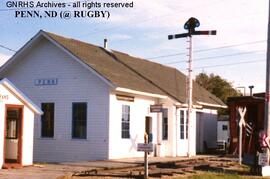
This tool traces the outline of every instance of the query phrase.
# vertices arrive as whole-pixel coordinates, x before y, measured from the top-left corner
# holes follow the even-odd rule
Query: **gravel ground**
[[[76,179],[99,178],[142,178],[144,173],[143,162],[143,158],[134,158],[130,159],[113,160],[103,161],[94,161],[76,162],[53,164],[35,164],[34,166],[26,167],[19,169],[4,169],[0,170],[0,178],[3,179]],[[206,171],[211,171],[225,173],[230,173],[242,175],[247,175],[249,170],[246,166],[239,166],[235,158],[205,155],[190,158],[182,157],[149,157],[149,176],[153,178],[169,178],[194,175]]]

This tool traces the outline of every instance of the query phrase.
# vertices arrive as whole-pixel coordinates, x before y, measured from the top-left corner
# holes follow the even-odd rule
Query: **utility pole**
[[[177,34],[173,35],[169,35],[168,38],[170,40],[180,38],[188,37],[189,39],[189,48],[188,72],[188,90],[187,88],[188,93],[187,97],[188,109],[187,117],[188,123],[188,157],[191,157],[191,143],[191,137],[193,136],[191,132],[192,127],[193,129],[192,122],[192,108],[193,104],[192,99],[193,90],[192,79],[192,36],[195,35],[216,35],[216,30],[198,31],[197,31],[194,29],[200,26],[200,24],[199,20],[193,17],[191,17],[184,25],[184,29],[189,31],[188,32],[188,33]]]
[[[266,71],[266,84],[265,101],[265,109],[264,126],[264,131],[266,132],[267,136],[270,136],[270,102],[270,10],[269,8],[268,21],[268,32],[267,49],[267,54]],[[267,156],[267,163],[269,166],[269,149],[266,149]],[[270,7],[270,4],[269,5]]]

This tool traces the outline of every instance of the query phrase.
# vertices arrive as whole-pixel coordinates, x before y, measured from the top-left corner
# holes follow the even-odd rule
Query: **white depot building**
[[[217,108],[226,107],[222,101],[198,85],[194,82],[192,126],[191,131],[192,135],[188,136],[186,108],[186,76],[174,68],[130,56],[127,54],[57,35],[48,32],[40,31],[27,43],[6,63],[0,69],[0,77],[6,77],[19,88],[23,90],[35,103],[39,105],[44,113],[34,124],[34,160],[41,162],[55,162],[88,160],[111,159],[143,156],[143,152],[137,152],[137,143],[144,143],[144,131],[148,133],[155,149],[152,155],[157,156],[186,156],[188,149],[188,137],[191,141],[192,155],[203,151],[204,141],[208,146],[216,145],[217,137],[216,127],[217,123]],[[162,104],[162,112],[156,113],[150,112],[150,105]]]

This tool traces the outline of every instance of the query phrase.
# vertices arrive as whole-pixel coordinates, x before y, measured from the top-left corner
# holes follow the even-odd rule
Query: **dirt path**
[[[77,179],[100,178],[140,178],[144,175],[143,158],[134,158],[132,159],[111,160],[103,161],[92,161],[78,162],[55,164],[40,164],[20,169],[0,170],[0,178],[3,179]],[[211,171],[223,173],[229,173],[243,175],[249,175],[249,168],[239,165],[236,159],[227,157],[209,156],[197,156],[190,159],[185,157],[173,157],[169,158],[161,157],[154,157],[150,158],[149,171],[149,176],[153,178],[169,178],[195,175],[205,171]]]
[[[149,176],[152,178],[170,178],[184,176],[189,176],[200,173],[206,171],[211,171],[215,172],[242,175],[249,175],[249,168],[245,166],[241,166],[237,163],[235,159],[231,158],[226,158],[212,157],[210,158],[206,158],[192,159],[176,161],[171,161],[151,163],[149,166]],[[88,170],[72,174],[74,176],[68,178],[76,179],[99,178],[143,178],[144,170],[143,166],[142,166],[120,168],[112,169]]]

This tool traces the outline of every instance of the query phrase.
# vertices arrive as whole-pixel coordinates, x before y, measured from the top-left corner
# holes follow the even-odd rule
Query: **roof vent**
[[[105,37],[104,42],[104,49],[108,50],[108,41]]]

